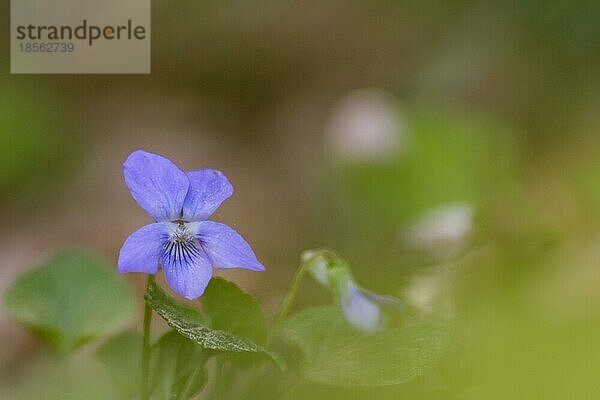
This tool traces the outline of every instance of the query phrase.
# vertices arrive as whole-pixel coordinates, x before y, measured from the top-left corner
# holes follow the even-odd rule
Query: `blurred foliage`
[[[21,323],[62,352],[67,352],[92,339],[97,338],[114,330],[130,319],[134,310],[133,294],[123,277],[118,275],[111,266],[102,259],[86,250],[73,249],[60,253],[41,266],[23,275],[15,281],[5,296],[5,304],[10,314]]]
[[[110,379],[105,373],[102,367],[89,358],[84,356],[70,362],[68,360],[42,356],[31,363],[25,369],[21,369],[6,391],[0,391],[3,399],[18,400],[44,399],[53,400],[76,400],[83,399],[96,400],[115,399],[117,394],[113,389]]]
[[[57,93],[53,86],[37,81],[25,83],[0,78],[0,192],[9,194],[8,198],[3,196],[2,202],[21,200],[23,196],[35,193],[39,198],[53,180],[64,175],[67,167],[71,167],[72,163],[78,161],[76,154],[80,140],[74,131],[80,119],[77,115],[76,110],[62,94]]]
[[[533,234],[544,236],[547,229],[527,192],[521,144],[515,131],[504,124],[489,118],[474,118],[460,111],[429,106],[418,106],[410,113],[403,113],[400,118],[408,126],[395,134],[403,137],[401,143],[392,155],[373,160],[362,160],[349,161],[337,158],[334,149],[329,149],[333,156],[327,167],[326,190],[323,195],[327,207],[321,208],[321,217],[329,223],[321,227],[321,242],[343,250],[358,268],[357,275],[376,267],[379,273],[368,276],[373,282],[386,290],[397,290],[398,285],[416,266],[433,265],[443,260],[434,253],[427,254],[407,241],[415,230],[425,231],[420,241],[431,241],[420,245],[436,251],[439,246],[449,246],[454,249],[445,258],[463,255],[470,242],[478,243],[492,236],[513,239]],[[446,223],[442,219],[441,210],[459,207],[466,210]],[[451,236],[455,225],[463,223],[465,232]],[[435,235],[445,235],[438,239],[451,243],[434,243]],[[424,228],[418,228],[425,220],[430,220]],[[454,245],[452,241],[466,243]]]
[[[405,148],[398,148],[396,157],[376,162],[347,164],[336,168],[331,184],[340,197],[339,202],[355,202],[360,211],[355,212],[356,217],[363,216],[378,225],[384,223],[395,227],[433,207],[451,203],[483,204],[492,189],[504,193],[499,186],[511,179],[515,179],[515,168],[518,161],[519,147],[510,130],[491,121],[478,121],[459,113],[433,111],[433,106],[410,115]]]
[[[135,397],[139,389],[139,372],[141,369],[142,334],[135,332],[124,332],[110,339],[104,343],[96,350],[95,354],[105,367],[111,378],[114,384],[115,389],[119,394],[119,398],[126,399],[131,399]]]
[[[596,22],[600,16],[600,5],[594,0],[578,0],[574,1],[560,0],[543,1],[537,0],[516,3],[515,14],[538,37],[552,40],[546,46],[556,47],[564,51],[568,54],[587,57],[590,53],[598,55],[600,51],[600,28]]]
[[[287,320],[281,330],[285,338],[302,349],[305,358],[302,367],[302,373],[307,379],[319,383],[342,386],[383,386],[403,383],[428,372],[442,356],[448,345],[448,328],[439,322],[407,319],[399,326],[387,329],[383,332],[370,335],[358,332],[350,327],[341,314],[337,307],[325,306],[305,310]]]
[[[188,399],[192,398],[202,390],[208,379],[205,364],[210,355],[201,348],[175,331],[170,331],[163,335],[153,347],[153,369],[154,373],[151,379],[151,399],[164,400]]]

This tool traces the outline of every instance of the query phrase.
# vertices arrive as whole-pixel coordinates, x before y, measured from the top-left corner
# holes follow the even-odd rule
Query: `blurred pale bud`
[[[388,159],[400,152],[405,142],[405,128],[401,119],[397,98],[382,90],[373,88],[356,90],[340,100],[335,106],[326,128],[326,139],[334,154],[340,158],[355,161],[376,161]]]
[[[403,237],[405,244],[417,250],[426,251],[430,252],[439,257],[451,257],[456,255],[464,249],[473,225],[473,209],[471,205],[464,203],[456,203],[443,206],[430,211],[418,219],[403,232]]]
[[[349,274],[349,268],[343,259],[333,252],[327,249],[317,249],[304,251],[301,256],[302,262],[314,279],[325,287],[330,289],[339,287],[339,279],[345,279]]]
[[[322,257],[316,257],[313,261],[310,271],[313,277],[321,284],[326,287],[329,287],[328,267],[326,260]]]

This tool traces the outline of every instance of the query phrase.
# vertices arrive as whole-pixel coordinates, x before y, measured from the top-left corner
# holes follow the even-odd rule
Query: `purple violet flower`
[[[159,155],[139,150],[132,153],[123,164],[125,181],[134,199],[156,222],[144,226],[129,236],[120,251],[117,270],[121,273],[138,272],[157,274],[160,263],[170,287],[177,293],[189,299],[196,299],[202,295],[212,276],[214,268],[243,268],[255,271],[264,271],[264,267],[257,259],[249,244],[234,230],[227,225],[207,220],[225,200],[233,194],[233,187],[222,172],[212,169],[206,169],[184,172],[168,159]]]

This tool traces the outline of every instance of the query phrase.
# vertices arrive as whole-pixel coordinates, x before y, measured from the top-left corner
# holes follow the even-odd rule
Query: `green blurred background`
[[[302,382],[290,388],[286,398],[388,398],[542,399],[597,398],[600,392],[600,224],[600,2],[591,0],[467,1],[244,1],[152,2],[152,75],[9,75],[9,1],[1,0],[0,57],[0,294],[17,275],[39,263],[55,250],[71,245],[90,246],[114,264],[121,244],[130,232],[150,220],[130,197],[122,178],[122,161],[136,148],[167,155],[185,169],[212,167],[224,170],[237,190],[214,217],[235,227],[252,245],[268,271],[261,274],[233,271],[223,274],[260,299],[269,315],[275,313],[304,248],[331,246],[350,261],[358,281],[368,289],[400,297],[419,310],[456,321],[460,332],[455,348],[433,372],[409,384],[380,389],[341,389]],[[12,386],[43,350],[35,340],[0,310],[0,386]],[[298,308],[329,301],[329,295],[310,282],[301,297]],[[142,277],[129,277],[141,294]]]

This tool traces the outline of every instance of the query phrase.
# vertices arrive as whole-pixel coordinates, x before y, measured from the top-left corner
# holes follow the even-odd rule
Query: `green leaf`
[[[210,282],[202,298],[204,304],[211,319],[213,328],[225,331],[245,337],[259,344],[263,344],[266,342],[267,330],[267,324],[265,316],[258,302],[249,295],[245,293],[233,283],[221,278],[213,278]]]
[[[299,347],[304,355],[304,362],[302,366],[302,374],[309,380],[320,383],[342,386],[383,386],[403,383],[426,373],[444,353],[448,342],[448,330],[442,323],[422,320],[408,320],[401,326],[394,327],[380,333],[365,334],[352,329],[343,318],[338,308],[334,306],[323,306],[306,310],[291,317],[283,323],[281,332],[284,338]]]
[[[199,346],[184,337],[175,331],[170,331],[163,335],[153,347],[152,352],[153,357],[152,364],[153,368],[151,396],[152,400],[167,400],[188,399],[199,393],[207,382],[208,377],[206,369],[206,362],[210,355]]]
[[[41,266],[19,277],[9,289],[5,298],[5,305],[12,316],[61,351],[68,351],[92,339],[110,332],[131,318],[134,310],[133,294],[123,277],[117,274],[112,266],[87,250],[79,249],[72,249],[60,253]]]
[[[190,318],[189,308],[184,307],[176,302],[171,298],[159,287],[154,283],[149,286],[145,296],[147,302],[151,305],[155,312],[163,318],[167,323],[170,326],[182,335],[206,349],[231,352],[241,352],[262,353],[269,354],[266,350],[249,339],[229,333],[224,331],[213,329],[203,324],[195,318]]]
[[[136,332],[125,332],[110,339],[97,349],[95,355],[104,365],[109,373],[114,384],[122,399],[133,399],[139,390],[139,377],[141,369],[140,363],[141,357],[142,335]]]

